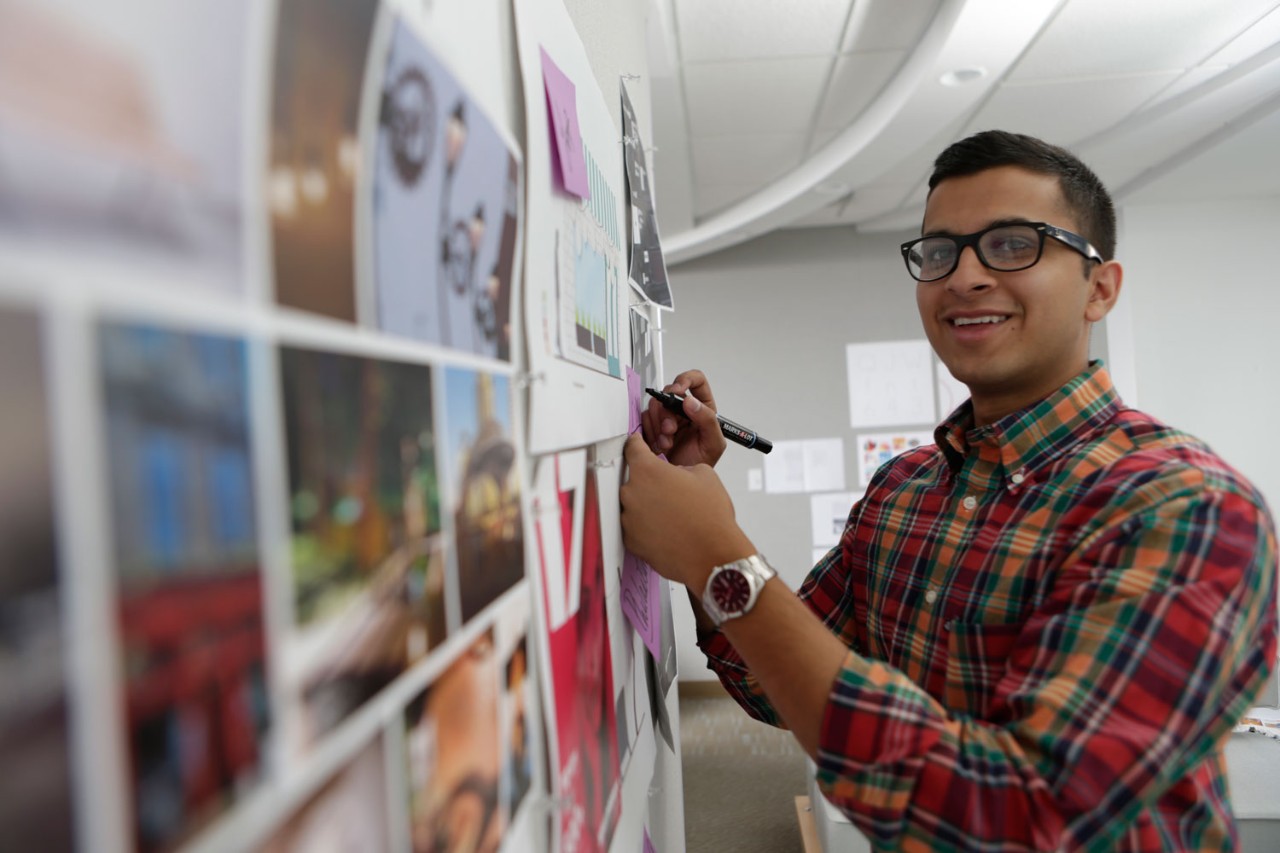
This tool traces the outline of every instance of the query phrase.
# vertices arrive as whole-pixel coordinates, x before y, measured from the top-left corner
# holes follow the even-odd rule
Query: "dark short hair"
[[[995,130],[977,133],[952,144],[937,157],[928,184],[930,192],[941,182],[950,178],[967,176],[1000,166],[1016,166],[1038,173],[1057,177],[1066,205],[1076,217],[1082,234],[1108,261],[1114,257],[1116,245],[1116,220],[1112,198],[1097,175],[1077,157],[1065,149],[1024,134]]]

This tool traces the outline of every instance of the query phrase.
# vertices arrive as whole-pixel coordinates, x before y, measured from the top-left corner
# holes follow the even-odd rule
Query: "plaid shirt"
[[[824,792],[880,848],[918,850],[1222,850],[1237,843],[1221,751],[1230,731],[1261,688],[1276,656],[1275,529],[1258,492],[1205,445],[1121,404],[1105,370],[1097,362],[1055,394],[990,426],[974,428],[968,403],[936,429],[937,446],[920,447],[884,465],[851,513],[841,541],[810,573],[799,595],[851,649],[831,690],[823,721],[817,779]],[[779,719],[722,633],[710,631],[698,640],[728,690],[756,718],[778,725]]]

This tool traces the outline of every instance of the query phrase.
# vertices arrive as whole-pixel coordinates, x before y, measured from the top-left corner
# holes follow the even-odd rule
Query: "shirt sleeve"
[[[878,847],[889,849],[1112,849],[1142,809],[1200,767],[1216,751],[1263,684],[1276,655],[1276,544],[1273,524],[1257,500],[1229,491],[1160,488],[1124,495],[1124,508],[1068,550],[1050,587],[1023,624],[1010,628],[1004,665],[983,720],[954,715],[899,670],[850,652],[832,690],[824,717],[818,759],[818,784]],[[1193,814],[1187,832],[1196,832]]]
[[[707,658],[707,668],[716,674],[731,697],[753,718],[779,728],[786,728],[780,717],[734,647],[719,630],[698,631],[697,644]],[[837,544],[812,569],[798,592],[799,597],[837,634],[842,633],[832,621],[845,610],[838,605],[847,599],[848,587],[843,568],[844,564],[842,546]]]

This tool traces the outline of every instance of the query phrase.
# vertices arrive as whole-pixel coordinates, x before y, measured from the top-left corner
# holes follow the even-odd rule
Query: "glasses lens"
[[[952,238],[943,236],[924,238],[916,242],[907,253],[908,268],[915,279],[922,281],[929,281],[944,277],[950,273],[954,265],[958,246]]]
[[[989,267],[996,270],[1009,271],[1024,269],[1033,265],[1038,260],[1042,244],[1041,234],[1034,227],[1021,225],[1011,225],[990,230],[980,238],[979,245],[982,256]]]

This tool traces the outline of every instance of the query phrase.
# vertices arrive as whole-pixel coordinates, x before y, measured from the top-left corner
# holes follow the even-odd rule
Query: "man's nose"
[[[963,294],[986,289],[993,286],[995,282],[991,270],[984,265],[979,258],[976,246],[969,245],[961,248],[956,267],[947,279],[946,286],[952,291]]]

